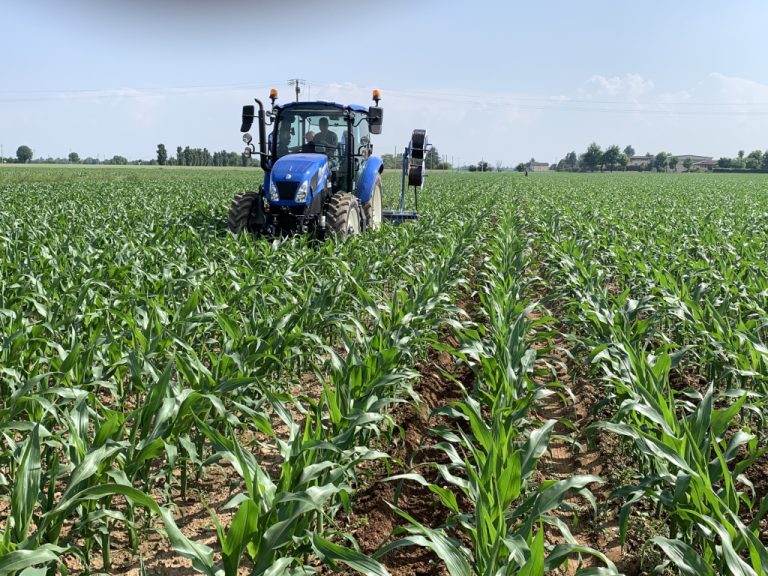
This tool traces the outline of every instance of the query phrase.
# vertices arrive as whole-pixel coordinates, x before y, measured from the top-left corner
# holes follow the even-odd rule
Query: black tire
[[[345,192],[335,194],[330,200],[326,208],[326,224],[329,231],[333,234],[341,236],[346,236],[359,233],[361,229],[360,203],[354,195]]]
[[[426,130],[419,129],[415,129],[412,134],[411,143],[411,154],[412,158],[419,159],[425,158],[427,141]]]
[[[256,222],[257,214],[257,203],[260,201],[258,192],[251,191],[236,193],[230,208],[228,219],[228,226],[230,231],[235,234],[246,232],[252,233],[258,231]]]
[[[376,229],[380,228],[383,220],[382,211],[382,187],[380,175],[377,175],[374,185],[372,195],[368,202],[362,204],[365,217],[367,229]]]
[[[410,165],[408,169],[408,185],[410,186],[423,187],[424,168],[423,164],[421,165]]]

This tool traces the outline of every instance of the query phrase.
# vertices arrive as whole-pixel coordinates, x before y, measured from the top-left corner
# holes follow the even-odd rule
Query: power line
[[[514,107],[520,110],[583,112],[604,114],[675,115],[686,116],[738,116],[751,117],[768,115],[768,102],[727,103],[723,102],[626,102],[573,98],[558,99],[530,96],[482,95],[457,92],[418,90],[385,89],[386,93],[396,96],[416,98],[427,98],[432,101],[462,103],[484,107]],[[0,90],[0,102],[12,102],[101,99],[110,98],[135,99],[155,96],[180,97],[236,90],[257,90],[280,85],[281,80],[267,83],[250,83],[114,89],[30,90]],[[289,86],[294,87],[298,99],[302,86],[308,86],[307,80],[295,78],[288,81]],[[766,110],[754,109],[744,110],[745,107],[764,107]],[[723,107],[736,108],[723,111]]]
[[[517,101],[552,104],[566,103],[620,105],[622,106],[631,105],[676,106],[768,106],[768,102],[707,102],[685,101],[665,101],[661,100],[640,102],[595,99],[589,98],[574,98],[563,96],[552,97],[492,94],[482,94],[447,91],[387,89],[387,93],[394,94],[424,96],[432,98],[477,101],[484,102],[490,100]]]
[[[272,87],[283,82],[280,81],[270,83],[248,84],[196,85],[190,86],[168,87],[99,89],[45,90],[0,90],[0,101],[5,102],[57,100],[81,100],[105,98],[141,98],[151,96],[183,96],[216,92],[222,92],[234,90],[254,90]],[[16,96],[3,97],[7,94]]]

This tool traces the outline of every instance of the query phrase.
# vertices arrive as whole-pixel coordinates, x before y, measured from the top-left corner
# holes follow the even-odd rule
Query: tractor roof
[[[298,102],[290,102],[285,104],[277,105],[276,108],[282,109],[286,109],[298,107],[310,107],[314,106],[323,107],[333,107],[342,110],[346,108],[359,112],[367,112],[368,108],[355,104],[346,105],[334,102],[324,101],[300,101]]]

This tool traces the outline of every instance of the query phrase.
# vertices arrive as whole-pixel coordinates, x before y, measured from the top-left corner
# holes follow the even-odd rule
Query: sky
[[[486,161],[510,166],[531,158],[553,163],[570,151],[583,152],[589,144],[631,146],[638,152],[735,156],[739,150],[768,149],[768,33],[768,4],[765,0],[644,2],[572,1],[519,2],[438,0],[371,2],[367,0],[271,1],[135,0],[131,3],[101,0],[0,0],[0,142],[5,156],[13,156],[19,145],[30,145],[36,157],[65,157],[74,150],[80,157],[152,159],[160,142],[174,155],[177,145],[239,152],[243,147],[239,130],[241,107],[258,97],[266,102],[270,87],[278,88],[282,103],[295,99],[287,80],[306,79],[302,98],[369,105],[371,88],[381,89],[385,128],[373,145],[380,155],[404,148],[414,128],[427,129],[430,142],[454,165]]]

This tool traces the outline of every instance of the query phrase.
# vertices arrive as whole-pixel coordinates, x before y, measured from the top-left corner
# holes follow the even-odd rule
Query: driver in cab
[[[329,130],[329,122],[328,118],[322,117],[319,121],[319,126],[320,130],[314,137],[313,142],[315,146],[325,146],[328,154],[331,156],[338,146],[338,138],[337,134]]]
[[[285,121],[280,123],[277,141],[277,156],[280,157],[287,154],[291,151],[290,147],[293,130],[290,122]]]

